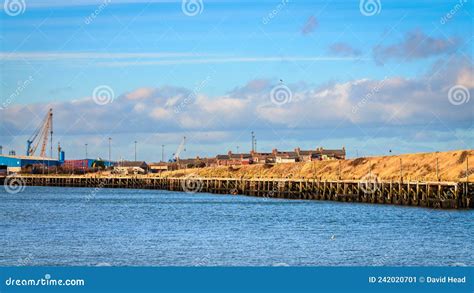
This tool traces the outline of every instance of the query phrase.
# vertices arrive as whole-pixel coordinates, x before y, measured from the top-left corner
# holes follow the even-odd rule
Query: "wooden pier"
[[[449,209],[469,209],[474,207],[474,183],[469,182],[408,182],[348,180],[331,181],[312,179],[247,179],[225,178],[201,178],[197,177],[167,178],[133,177],[100,177],[38,176],[27,175],[23,176],[9,177],[5,179],[6,186],[13,178],[27,186],[87,187],[92,188],[122,188],[145,189],[158,189],[174,191],[182,191],[191,193],[204,192],[217,194],[242,195],[270,198],[314,200],[323,200],[402,205]]]

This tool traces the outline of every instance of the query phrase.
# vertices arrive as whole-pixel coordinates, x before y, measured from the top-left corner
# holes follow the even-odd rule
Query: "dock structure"
[[[258,197],[288,199],[313,200],[328,200],[332,201],[389,204],[448,209],[470,209],[474,207],[474,182],[414,182],[378,181],[370,182],[359,180],[341,180],[333,181],[313,179],[277,179],[273,178],[261,179],[227,178],[204,178],[192,176],[176,178],[144,177],[116,177],[50,176],[34,176],[30,175],[22,176],[17,175],[15,178],[10,176],[5,179],[6,186],[14,178],[26,186],[84,187],[93,188],[121,188],[144,189],[157,189],[192,193],[201,192],[234,195],[238,194]]]

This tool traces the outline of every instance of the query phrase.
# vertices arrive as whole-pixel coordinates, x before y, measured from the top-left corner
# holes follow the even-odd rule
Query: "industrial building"
[[[114,163],[106,160],[98,159],[81,159],[77,160],[65,160],[63,164],[63,169],[68,170],[76,170],[83,169],[90,170],[104,168],[110,167],[114,166]]]
[[[36,165],[41,165],[47,167],[56,167],[61,165],[61,161],[54,159],[42,157],[30,156],[20,156],[4,155],[0,155],[0,166],[7,167],[8,173],[15,172],[20,172],[22,168],[30,168]]]

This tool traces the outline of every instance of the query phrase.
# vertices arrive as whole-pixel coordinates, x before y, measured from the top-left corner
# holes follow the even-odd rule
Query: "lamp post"
[[[163,144],[162,143],[162,148],[161,161],[164,162],[164,149],[165,145]]]
[[[253,130],[251,133],[252,142],[251,149],[253,151],[255,151],[255,141],[254,143],[255,139],[255,136]]]
[[[88,164],[88,159],[87,161],[88,153],[88,148],[87,150],[88,145],[86,142],[85,147],[85,157],[82,163],[83,167],[84,174],[85,172],[85,164]]]
[[[108,138],[109,148],[109,164],[111,161],[111,142],[112,138],[110,137]]]
[[[137,141],[134,141],[135,147],[135,151],[134,160],[136,163],[137,159]]]

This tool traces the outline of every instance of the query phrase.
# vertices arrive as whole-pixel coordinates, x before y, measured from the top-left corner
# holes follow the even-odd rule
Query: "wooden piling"
[[[220,194],[239,194],[260,197],[267,197],[310,200],[331,200],[349,202],[365,202],[387,204],[397,204],[435,208],[456,209],[469,209],[474,208],[474,183],[464,182],[445,182],[439,181],[431,182],[395,181],[391,180],[378,182],[375,190],[367,191],[363,183],[358,180],[340,180],[332,181],[317,179],[281,179],[267,178],[263,179],[207,178],[192,178],[201,182],[199,191]],[[160,178],[138,177],[86,177],[76,176],[72,177],[56,176],[18,175],[21,181],[30,186],[50,186],[104,188],[118,188],[163,189],[173,191],[185,191],[186,182],[187,178]],[[7,184],[10,177],[5,179]]]

